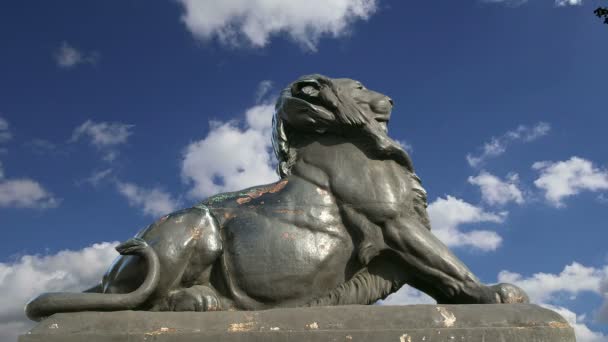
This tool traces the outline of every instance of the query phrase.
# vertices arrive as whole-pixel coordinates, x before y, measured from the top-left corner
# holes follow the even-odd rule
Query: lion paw
[[[511,304],[522,303],[529,303],[529,298],[523,289],[511,284],[505,283],[501,283],[491,286],[490,286],[495,292],[497,296],[500,300],[499,303]]]
[[[208,311],[217,311],[221,310],[220,301],[214,290],[206,286],[201,285],[197,285],[189,288],[180,289],[172,292],[168,299],[170,311],[195,311],[199,312]]]

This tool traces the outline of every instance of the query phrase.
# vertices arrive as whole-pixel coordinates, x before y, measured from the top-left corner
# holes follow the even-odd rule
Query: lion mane
[[[291,126],[285,119],[288,111],[294,109],[285,107],[286,101],[293,99],[296,85],[306,81],[317,82],[319,103],[301,105],[307,107],[297,108],[306,113],[303,120],[309,123],[312,131],[321,134],[328,132],[342,134],[354,131],[362,133],[369,138],[378,157],[382,159],[392,159],[402,165],[410,175],[412,183],[412,190],[417,194],[413,198],[415,211],[420,216],[420,220],[430,231],[431,227],[426,211],[427,205],[427,192],[422,186],[420,178],[415,174],[413,164],[409,155],[397,142],[388,136],[386,131],[374,120],[370,120],[363,114],[363,110],[355,101],[348,92],[330,78],[319,74],[314,74],[301,77],[282,91],[276,103],[272,124],[272,146],[278,162],[276,170],[280,177],[284,178],[291,174],[291,169],[297,160],[297,150],[294,146],[293,141],[298,140],[302,134],[311,134]]]
[[[388,159],[393,159],[406,167],[409,171],[413,173],[413,165],[409,156],[398,143],[389,137],[376,121],[368,119],[362,112],[361,108],[343,88],[333,82],[331,78],[317,74],[302,77],[283,90],[276,104],[273,119],[273,131],[272,142],[274,151],[279,163],[277,167],[277,173],[283,178],[291,173],[291,168],[295,163],[297,156],[296,150],[292,148],[291,140],[296,139],[299,132],[288,124],[284,118],[286,114],[284,106],[286,98],[291,100],[295,85],[304,80],[315,80],[320,86],[318,93],[320,102],[309,109],[308,114],[312,112],[320,117],[314,118],[308,117],[309,122],[315,126],[314,130],[318,133],[323,133],[327,131],[340,132],[351,130],[359,130],[370,138],[373,142],[379,155]],[[320,114],[322,108],[328,109]]]

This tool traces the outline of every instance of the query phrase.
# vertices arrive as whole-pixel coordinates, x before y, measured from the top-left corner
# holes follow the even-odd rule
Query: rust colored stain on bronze
[[[271,186],[260,188],[256,190],[253,190],[246,194],[247,197],[239,197],[236,201],[239,205],[250,201],[253,199],[258,198],[267,193],[275,193],[281,191],[287,184],[289,180],[281,180],[281,181]]]
[[[228,220],[233,218],[237,215],[231,212],[224,212],[223,217],[224,215],[224,219]]]
[[[271,188],[269,191],[271,193],[275,193],[282,190],[287,184],[288,182],[289,181],[285,179],[277,183],[273,186]]]
[[[197,240],[199,240],[202,236],[202,229],[198,227],[193,227],[191,230],[191,235],[192,239]]]
[[[238,198],[236,201],[239,205],[242,204],[246,203],[252,200],[252,198],[250,197],[240,197],[242,198]]]

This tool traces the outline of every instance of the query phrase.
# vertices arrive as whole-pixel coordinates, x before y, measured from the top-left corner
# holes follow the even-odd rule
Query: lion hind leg
[[[194,311],[199,312],[224,310],[223,299],[215,290],[208,286],[202,285],[196,285],[191,287],[178,289],[170,292],[167,298],[165,310],[172,311]]]
[[[209,285],[211,269],[213,265],[222,251],[222,246],[218,223],[206,207],[194,207],[172,213],[161,218],[138,234],[138,238],[148,241],[156,252],[160,261],[160,271],[161,277],[157,289],[145,306],[152,309],[166,308],[166,301],[172,291],[190,287],[194,285]],[[121,256],[103,278],[103,293],[125,293],[130,291],[142,282],[145,274],[142,259],[129,256]]]
[[[359,241],[357,247],[357,254],[360,262],[365,266],[366,266],[377,256],[381,253],[381,250],[385,248],[382,232],[382,228],[369,220],[366,216],[347,204],[343,204],[340,209],[344,221],[357,237]]]

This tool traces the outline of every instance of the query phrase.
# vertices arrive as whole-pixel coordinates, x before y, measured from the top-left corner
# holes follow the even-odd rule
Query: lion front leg
[[[391,222],[387,223],[385,231],[389,247],[400,256],[406,267],[407,283],[428,294],[441,304],[481,304],[504,303],[528,303],[528,297],[523,290],[513,284],[500,284],[489,286],[483,285],[466,266],[426,227],[416,220],[411,218],[401,217]]]
[[[346,225],[359,240],[357,246],[357,254],[360,262],[364,265],[368,265],[374,257],[378,256],[385,247],[384,239],[382,233],[382,228],[372,222],[363,214],[359,212],[354,208],[347,204],[344,204],[340,206],[342,217]]]

